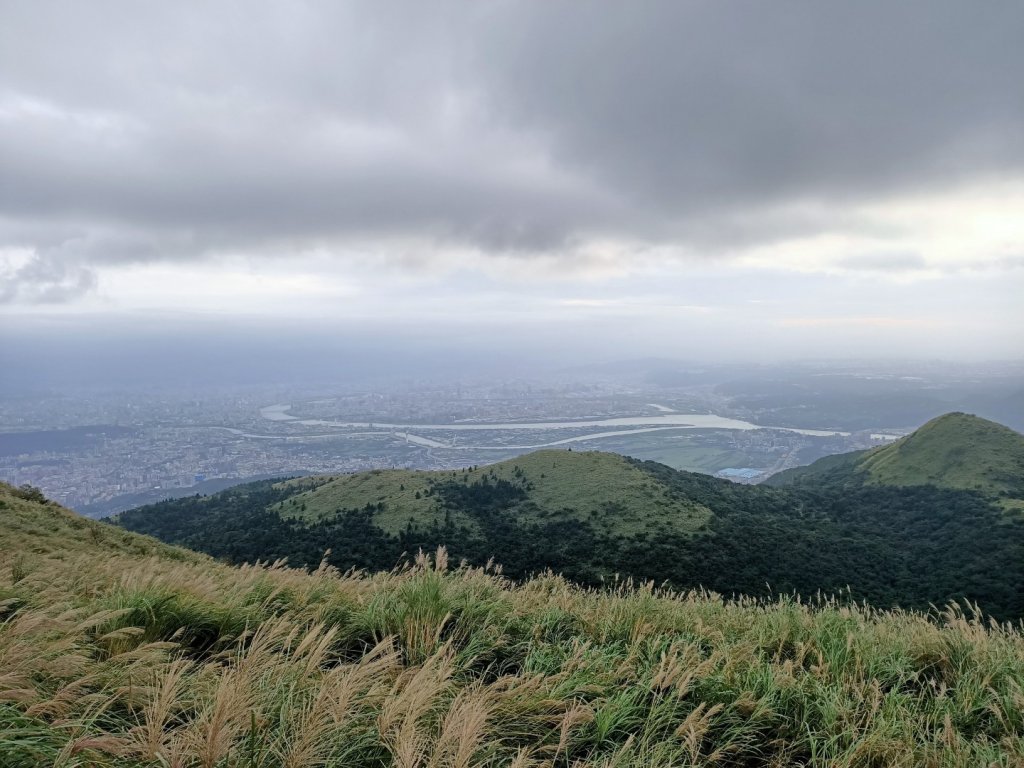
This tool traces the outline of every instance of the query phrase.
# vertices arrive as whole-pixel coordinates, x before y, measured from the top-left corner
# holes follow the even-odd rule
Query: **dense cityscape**
[[[388,387],[274,388],[189,393],[95,393],[43,396],[9,396],[0,401],[0,480],[16,485],[32,484],[72,508],[97,517],[167,497],[215,491],[243,480],[302,474],[343,473],[389,467],[437,469],[487,464],[543,447],[610,451],[744,482],[757,482],[777,472],[827,455],[883,443],[913,427],[914,416],[877,427],[858,428],[856,421],[837,413],[810,429],[806,421],[791,427],[751,408],[721,384],[653,385],[611,376],[576,376],[534,381],[410,382]],[[774,428],[756,428],[762,418]]]

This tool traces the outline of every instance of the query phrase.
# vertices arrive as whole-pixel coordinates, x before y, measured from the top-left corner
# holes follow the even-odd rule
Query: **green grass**
[[[402,529],[410,518],[422,523],[443,520],[444,514],[437,507],[436,500],[428,495],[430,484],[443,474],[412,470],[390,469],[319,478],[315,487],[300,493],[275,506],[284,515],[314,520],[329,516],[339,509],[361,509],[368,505],[385,504],[385,509],[374,516],[375,523],[388,533],[396,533]],[[284,483],[301,489],[309,484],[309,480],[300,479]],[[459,515],[457,523],[473,526],[472,520]]]
[[[866,472],[873,483],[904,486],[929,484],[950,488],[981,491],[996,494],[1003,492],[1019,493],[1024,491],[1024,436],[1002,425],[962,413],[951,413],[932,420],[911,434],[891,444],[871,451],[857,463]]]
[[[911,434],[890,444],[869,450],[826,457],[810,465],[782,472],[768,480],[769,485],[781,486],[793,483],[812,484],[823,475],[837,471],[858,473],[867,484],[895,486],[933,485],[943,488],[978,491],[993,497],[1012,497],[1001,504],[1009,511],[1018,507],[1012,499],[1024,499],[1024,436],[1002,425],[968,414],[950,413],[930,421]]]
[[[997,502],[1004,511],[1010,514],[1024,517],[1024,499],[1008,498],[1002,498],[997,500]]]
[[[630,535],[665,522],[676,532],[693,532],[711,516],[706,508],[671,495],[663,485],[619,455],[592,451],[542,450],[492,465],[453,471],[379,470],[343,476],[298,479],[289,483],[298,493],[275,507],[283,514],[310,520],[322,519],[340,509],[356,509],[383,504],[372,520],[388,534],[399,534],[411,520],[421,526],[444,522],[445,514],[436,495],[428,493],[433,484],[450,481],[474,483],[486,476],[521,483],[528,491],[526,501],[510,512],[521,522],[531,522],[557,515],[592,521],[597,514],[609,533]],[[868,451],[826,457],[808,467],[789,470],[769,479],[769,485],[814,482],[821,473],[842,470],[857,474],[869,484],[904,486],[932,484],[944,488],[972,490],[1007,498],[1000,502],[1011,513],[1018,509],[1013,499],[1024,499],[1024,436],[1005,427],[973,416],[955,413],[936,418],[900,441]],[[654,456],[640,455],[672,466],[711,472],[739,461],[743,457],[727,450],[709,453],[707,447],[681,443]],[[454,523],[477,531],[478,523],[464,510],[449,510]]]
[[[394,572],[343,575],[327,567],[310,574],[281,567],[230,567],[74,516],[58,508],[20,499],[0,487],[0,766],[198,766],[403,768],[637,768],[651,766],[1010,767],[1024,763],[1024,636],[1019,626],[994,625],[953,607],[941,613],[882,612],[834,601],[723,601],[714,595],[673,593],[642,584],[588,591],[550,574],[516,585],[485,569],[451,568],[443,551]],[[26,552],[35,553],[35,567],[27,572],[17,563]]]
[[[171,546],[148,536],[130,533],[112,525],[100,524],[75,514],[52,502],[41,503],[25,498],[26,493],[0,481],[0,513],[3,517],[3,540],[26,567],[31,563],[51,557],[66,557],[72,553],[102,551],[119,554],[153,555],[190,561],[206,560],[203,556],[183,548]]]
[[[610,532],[631,534],[648,528],[652,522],[669,521],[676,531],[696,530],[711,513],[704,507],[672,496],[663,485],[619,455],[600,452],[542,450],[499,463],[465,470],[431,472],[403,470],[383,470],[331,478],[281,503],[277,508],[283,513],[314,520],[340,510],[384,503],[384,510],[375,514],[374,522],[388,533],[398,533],[410,519],[422,524],[444,519],[436,496],[427,496],[431,484],[449,481],[473,483],[487,477],[515,482],[528,488],[527,499],[514,513],[522,521],[536,520],[548,514],[561,513],[581,519],[589,519],[592,512],[604,512]],[[473,527],[472,518],[458,514],[456,522]],[[291,481],[298,488],[305,487],[309,480]]]

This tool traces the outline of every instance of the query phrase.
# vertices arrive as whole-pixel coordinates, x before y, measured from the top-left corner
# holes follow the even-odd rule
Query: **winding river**
[[[612,436],[618,432],[636,432],[635,428],[714,429],[742,430],[773,429],[817,437],[848,436],[850,432],[782,427],[766,427],[740,420],[709,414],[660,413],[655,415],[572,421],[462,423],[446,424],[405,424],[382,422],[351,422],[316,419],[301,419],[289,414],[290,404],[275,404],[261,409],[261,416],[272,421],[286,421],[304,426],[355,429],[373,429],[387,431],[466,431],[545,430],[587,428],[601,428],[607,430],[602,436]]]

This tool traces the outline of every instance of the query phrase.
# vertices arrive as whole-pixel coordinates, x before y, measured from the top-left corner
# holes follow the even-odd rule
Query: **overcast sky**
[[[585,346],[599,356],[797,357],[858,355],[1019,358],[1024,350],[1024,4],[1014,2],[548,2],[62,2],[0,0],[0,324],[40,333],[117,327],[215,333],[220,327],[277,323],[353,335],[414,334]]]

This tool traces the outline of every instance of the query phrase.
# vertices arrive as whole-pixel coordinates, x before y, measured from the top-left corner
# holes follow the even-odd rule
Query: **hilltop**
[[[1000,424],[963,413],[952,413],[931,420],[913,433],[891,444],[870,452],[859,464],[873,483],[904,486],[932,484],[942,487],[979,490],[984,492],[1024,494],[1024,436]]]
[[[789,470],[769,479],[768,484],[779,486],[796,483],[813,484],[840,477],[874,485],[899,486],[932,485],[943,488],[970,490],[1009,499],[1024,500],[1024,436],[1000,424],[963,413],[950,413],[929,421],[913,433],[890,444],[866,451],[827,457],[806,467]]]
[[[988,613],[1002,619],[1024,618],[1024,516],[1006,514],[1007,499],[973,488],[946,488],[932,484],[901,486],[860,481],[863,471],[850,471],[848,458],[832,457],[838,469],[788,487],[741,486],[709,476],[677,471],[663,465],[594,452],[542,451],[491,466],[440,472],[386,471],[251,484],[211,496],[170,501],[121,514],[120,525],[235,562],[285,558],[294,565],[316,567],[324,556],[336,568],[388,569],[412,552],[446,546],[452,557],[476,565],[499,562],[507,575],[521,580],[551,568],[584,585],[601,585],[628,576],[682,589],[705,588],[721,593],[760,596],[848,592],[875,605],[922,608],[964,598],[977,603]],[[993,453],[983,444],[974,451],[985,460]]]
[[[1016,627],[988,625],[952,607],[940,615],[883,611],[826,601],[813,605],[788,599],[724,601],[712,594],[674,592],[643,584],[588,590],[550,573],[516,584],[488,569],[450,566],[444,549],[390,572],[343,574],[326,565],[309,572],[275,565],[232,567],[69,512],[28,492],[0,485],[0,765],[13,768],[47,765],[134,768],[165,766],[342,766],[346,768],[512,766],[516,768],[639,768],[643,766],[944,766],[1011,765],[1024,760],[1023,635]]]
[[[507,511],[522,523],[539,522],[554,511],[571,520],[601,519],[604,530],[617,533],[639,532],[661,520],[672,520],[677,530],[695,530],[710,517],[710,510],[672,493],[628,459],[616,454],[589,451],[541,450],[492,465],[442,472],[406,470],[384,470],[296,481],[286,484],[301,491],[273,508],[283,513],[314,522],[332,516],[337,510],[386,505],[374,517],[374,523],[387,533],[398,534],[411,523],[420,526],[443,522],[445,506],[437,501],[452,485],[491,494],[503,491],[515,499]],[[459,524],[476,525],[471,515],[447,505],[451,517]]]

